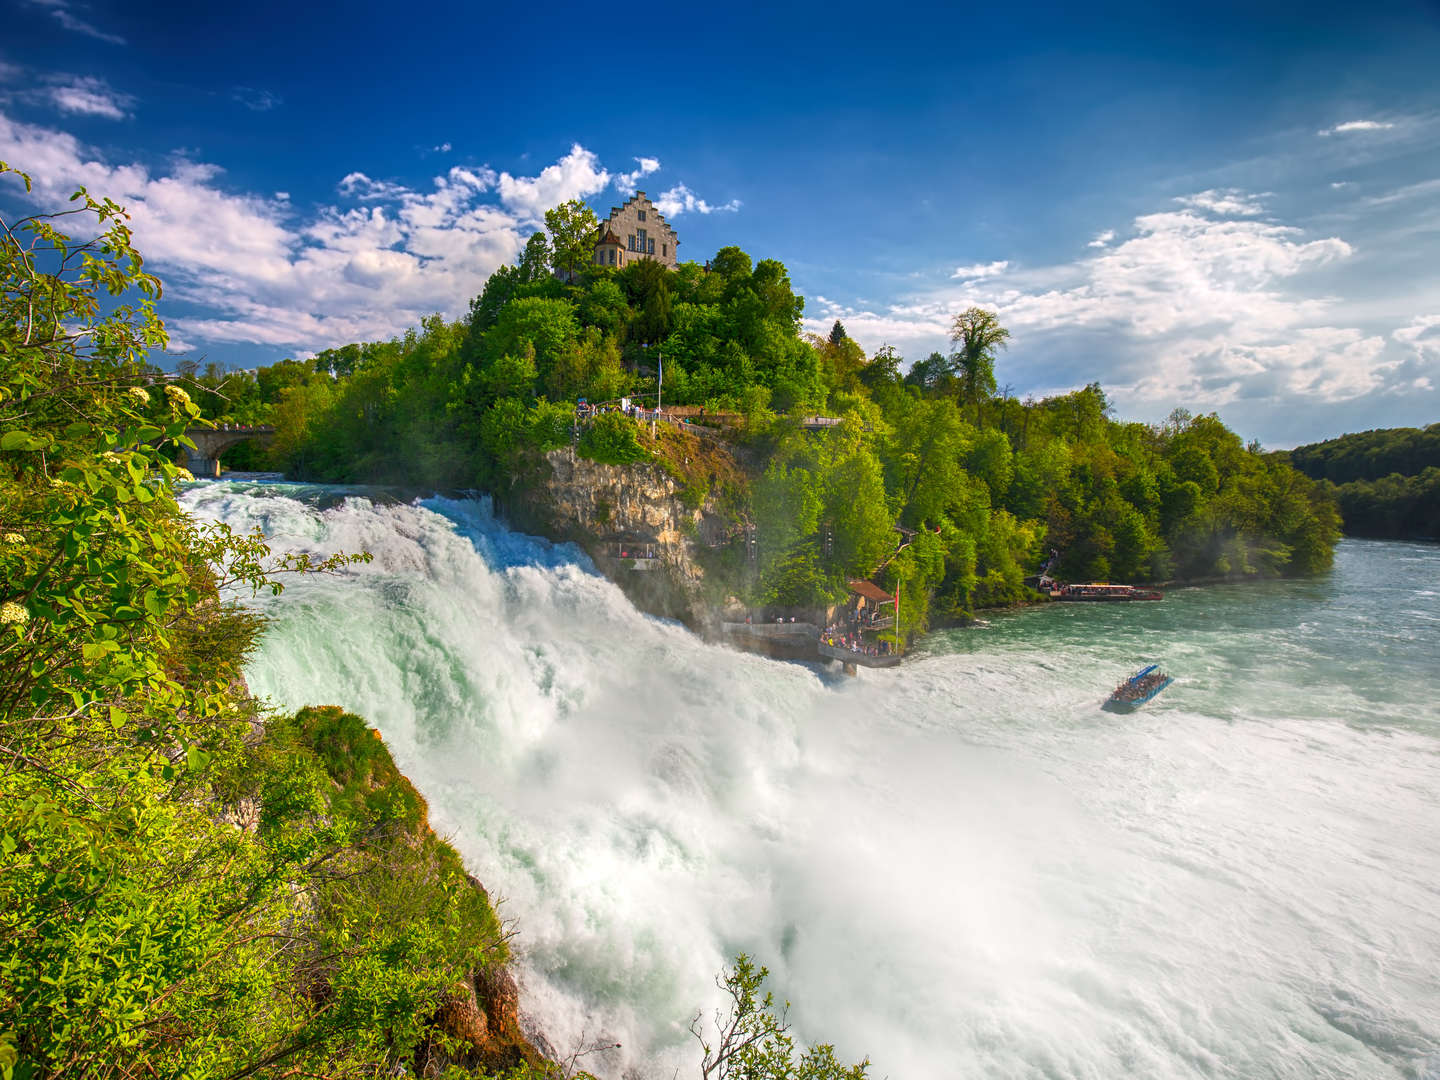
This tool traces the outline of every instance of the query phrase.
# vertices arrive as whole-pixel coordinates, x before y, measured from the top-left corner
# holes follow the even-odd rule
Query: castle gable
[[[652,259],[671,269],[677,268],[678,236],[642,190],[638,191],[620,206],[611,208],[609,217],[600,224],[593,262],[600,265],[622,266],[638,259]]]

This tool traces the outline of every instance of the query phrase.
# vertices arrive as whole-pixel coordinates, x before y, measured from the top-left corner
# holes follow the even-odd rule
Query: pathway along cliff
[[[1440,550],[1433,546],[1345,541],[1327,579],[1174,591],[1163,604],[1044,606],[929,639],[910,664],[856,681],[707,645],[679,626],[640,614],[576,552],[506,530],[479,503],[435,499],[385,506],[333,489],[217,482],[191,488],[184,501],[196,513],[265,532],[283,548],[371,550],[375,562],[341,578],[302,582],[264,605],[277,619],[247,674],[254,690],[284,704],[339,703],[375,723],[432,807],[432,816],[520,925],[522,1004],[561,1052],[605,1035],[625,1046],[584,1063],[606,1077],[695,1075],[688,1019],[714,997],[713,974],[740,949],[770,965],[802,1038],[831,1040],[846,1060],[870,1054],[878,1077],[1432,1077],[1440,1075],[1440,831],[1440,714],[1435,701],[1435,658],[1440,655]],[[1143,658],[1162,659],[1179,681],[1142,713],[1120,718],[1099,711],[1105,693]]]

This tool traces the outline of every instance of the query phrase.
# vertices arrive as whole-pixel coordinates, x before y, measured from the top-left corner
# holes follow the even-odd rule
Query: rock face
[[[620,586],[638,607],[653,614],[679,619],[698,631],[713,632],[715,618],[705,595],[705,574],[700,561],[705,552],[726,542],[734,525],[707,494],[703,501],[690,497],[684,485],[658,464],[613,466],[578,457],[572,447],[546,453],[537,476],[513,492],[503,510],[516,527],[555,539],[575,542],[589,554],[599,569]]]
[[[526,1066],[541,1067],[545,1059],[521,1033],[516,982],[506,969],[477,973],[473,978],[456,986],[447,997],[434,1021],[444,1038],[431,1040],[418,1050],[414,1064],[418,1075],[440,1077],[448,1066],[460,1066],[469,1070],[482,1070],[486,1075],[503,1073]]]

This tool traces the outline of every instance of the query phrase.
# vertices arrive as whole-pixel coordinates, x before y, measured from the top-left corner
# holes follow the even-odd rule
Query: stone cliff
[[[582,547],[606,576],[617,583],[638,607],[653,614],[679,619],[698,631],[712,633],[716,627],[717,588],[706,580],[704,561],[732,537],[738,523],[720,508],[715,492],[718,468],[713,460],[685,455],[683,464],[699,466],[696,477],[687,483],[661,464],[606,465],[579,457],[571,447],[548,452],[530,478],[512,490],[501,509],[517,528],[559,540],[571,541]]]

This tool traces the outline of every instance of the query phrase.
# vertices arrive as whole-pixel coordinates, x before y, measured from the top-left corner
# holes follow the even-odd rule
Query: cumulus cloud
[[[1397,329],[1392,336],[1405,351],[1405,358],[1399,366],[1401,391],[1431,392],[1440,381],[1440,313],[1415,317],[1407,326]]]
[[[631,172],[617,174],[614,179],[614,186],[621,195],[628,197],[634,194],[638,189],[638,183],[640,179],[659,170],[661,166],[658,159],[651,157],[636,157],[637,168]]]
[[[354,170],[338,179],[336,204],[301,211],[284,191],[267,196],[231,190],[222,169],[210,163],[175,158],[164,170],[111,160],[66,132],[17,122],[0,112],[0,157],[32,172],[36,186],[29,200],[42,207],[61,207],[77,185],[114,198],[129,211],[136,244],[166,283],[166,302],[186,304],[194,313],[166,317],[169,328],[190,343],[262,344],[300,355],[344,343],[394,337],[434,311],[458,319],[494,269],[515,260],[536,221],[551,204],[597,191],[611,179],[593,154],[578,145],[533,178],[456,165],[422,189]]]
[[[46,10],[65,29],[112,44],[123,45],[127,42],[122,36],[104,31],[85,19],[80,13],[87,9],[85,5],[73,3],[72,0],[29,0],[31,5]]]
[[[136,243],[167,284],[167,298],[200,309],[200,314],[166,320],[186,341],[258,343],[293,350],[314,350],[358,340],[384,339],[402,332],[433,311],[457,318],[496,267],[515,259],[526,233],[515,214],[477,201],[493,191],[494,177],[483,170],[454,168],[423,192],[356,173],[343,178],[350,205],[324,206],[303,221],[288,199],[228,191],[222,170],[211,164],[180,160],[159,172],[139,164],[112,163],[65,132],[16,122],[0,113],[0,158],[24,166],[35,178],[34,204],[61,207],[77,184],[110,196],[129,210]]]
[[[695,212],[704,215],[719,212],[734,212],[739,210],[742,204],[737,198],[723,204],[712,204],[699,197],[685,183],[680,183],[661,194],[655,201],[656,208],[667,217],[674,217],[686,212]]]
[[[85,76],[58,76],[41,93],[52,104],[62,112],[116,119],[123,119],[134,102],[133,97],[114,90],[103,79]]]
[[[546,210],[569,200],[594,195],[609,185],[611,174],[601,166],[596,155],[578,144],[573,145],[567,155],[544,169],[535,177],[515,177],[507,172],[499,173],[496,185],[501,200],[507,209],[531,223],[540,223]]]
[[[1188,207],[1204,210],[1222,216],[1254,216],[1263,212],[1263,207],[1259,201],[1260,196],[1249,195],[1237,189],[1209,189],[1192,195],[1177,197],[1174,201]]]
[[[273,110],[283,104],[283,97],[271,91],[244,86],[237,86],[231,90],[231,99],[236,102],[253,111],[262,112]]]
[[[993,309],[1016,337],[1006,363],[1028,384],[1063,390],[1103,374],[1107,387],[1133,406],[1185,404],[1193,408],[1212,408],[1233,402],[1339,402],[1393,387],[1400,375],[1396,360],[1388,359],[1386,336],[1335,322],[1336,301],[1310,293],[1298,284],[1303,275],[1350,258],[1354,249],[1340,237],[1308,237],[1301,229],[1247,218],[1216,219],[1209,204],[1239,198],[1233,192],[1211,192],[1195,207],[1138,216],[1121,244],[1102,233],[1098,253],[1072,263],[984,276],[963,274],[961,282],[878,309],[825,302],[806,320],[807,328],[822,333],[838,317],[852,336],[872,349],[887,341],[913,360],[945,345],[953,313],[971,305]],[[1103,373],[1095,368],[1097,348],[1105,357]],[[1417,341],[1431,329],[1416,329]]]
[[[1316,134],[1323,137],[1342,134],[1388,130],[1395,127],[1394,122],[1374,120],[1354,120],[1340,123],[1328,128],[1318,130]]]
[[[1105,248],[1115,239],[1116,233],[1114,230],[1104,230],[1096,235],[1092,240],[1088,242],[1087,246],[1093,248]]]
[[[363,172],[355,171],[344,176],[338,184],[338,189],[341,194],[363,200],[395,199],[409,191],[402,185],[390,182],[373,180]]]
[[[1001,260],[983,264],[975,264],[957,267],[951,275],[951,279],[961,279],[976,280],[1002,275],[1010,265],[1008,260]]]

